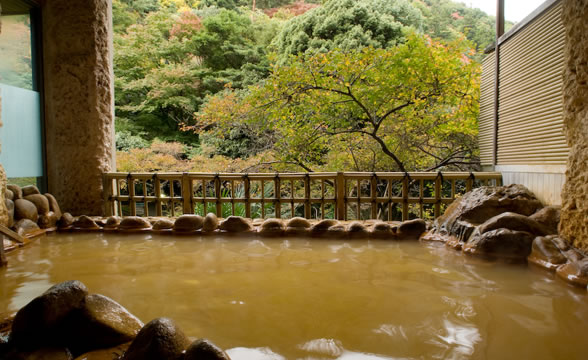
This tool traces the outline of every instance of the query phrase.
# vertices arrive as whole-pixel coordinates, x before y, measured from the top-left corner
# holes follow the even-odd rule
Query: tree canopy
[[[346,154],[351,168],[358,157],[375,156],[371,169],[361,166],[355,166],[359,170],[429,170],[451,166],[457,168],[476,159],[475,145],[479,66],[469,57],[474,54],[465,41],[456,41],[446,44],[413,33],[404,44],[388,49],[377,49],[370,47],[350,51],[334,50],[325,53],[293,58],[284,66],[275,65],[272,74],[263,84],[252,87],[246,96],[223,93],[212,98],[200,112],[201,129],[215,125],[219,133],[225,133],[237,123],[244,123],[253,131],[257,130],[256,138],[264,137],[263,133],[272,133],[272,145],[277,157],[285,163],[295,163],[306,169],[318,167],[331,170],[333,165],[339,166],[342,159],[333,163],[333,152]]]
[[[423,24],[423,18],[421,12],[407,1],[369,0],[361,1],[347,0],[327,1],[323,6],[312,10],[299,17],[292,19],[282,30],[275,40],[274,45],[280,57],[278,61],[285,62],[289,55],[312,54],[319,52],[325,52],[333,49],[350,50],[368,46],[379,48],[386,48],[394,46],[403,40],[403,31],[408,27],[421,28]]]
[[[117,145],[126,167],[138,166],[145,170],[156,165],[139,166],[151,154],[167,157],[159,152],[160,142],[179,142],[173,146],[184,154],[158,163],[167,170],[173,170],[173,165],[185,169],[196,166],[179,162],[214,159],[216,164],[229,164],[232,169],[252,167],[252,160],[271,164],[271,170],[291,170],[302,167],[308,170],[374,170],[448,168],[476,168],[476,99],[481,51],[494,39],[493,18],[480,11],[449,0],[144,0],[113,0],[115,55],[114,59]],[[320,86],[311,87],[313,81],[318,81]],[[404,100],[406,105],[397,109]]]

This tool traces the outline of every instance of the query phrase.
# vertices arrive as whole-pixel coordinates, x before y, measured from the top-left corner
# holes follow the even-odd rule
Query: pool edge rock
[[[188,338],[177,325],[174,321],[168,318],[156,318],[143,326],[120,360],[177,360],[185,349],[191,344]]]

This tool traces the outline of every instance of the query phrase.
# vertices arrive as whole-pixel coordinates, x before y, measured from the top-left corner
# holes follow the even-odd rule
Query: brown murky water
[[[265,239],[212,237],[175,237],[150,235],[60,234],[41,239],[36,243],[8,255],[9,267],[0,271],[0,312],[13,312],[55,283],[71,279],[82,280],[92,292],[105,294],[119,302],[144,321],[163,316],[174,318],[189,336],[206,337],[229,351],[232,359],[588,359],[588,295],[555,279],[548,273],[519,266],[478,262],[440,246],[406,242],[305,240],[293,238],[269,240]]]

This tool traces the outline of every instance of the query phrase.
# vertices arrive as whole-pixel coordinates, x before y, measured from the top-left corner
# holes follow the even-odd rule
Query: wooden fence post
[[[276,218],[281,218],[281,182],[278,174],[276,172],[276,176],[274,178],[274,190],[275,208],[275,212]],[[262,208],[264,206],[263,202],[262,204]]]
[[[222,205],[220,201],[221,197],[221,187],[220,178],[218,174],[215,176],[214,183],[215,188],[216,206],[216,213],[219,218],[223,217],[222,216]]]
[[[243,180],[244,188],[245,208],[245,212],[246,218],[251,218],[251,214],[250,193],[250,182],[249,178],[247,174],[245,174]]]
[[[345,185],[345,177],[343,172],[337,172],[337,176],[335,181],[336,195],[336,205],[337,213],[336,218],[339,220],[345,220],[346,211],[345,192],[346,192]]]
[[[192,188],[192,182],[187,173],[182,173],[182,189],[183,211],[184,214],[194,214],[194,209],[192,205],[192,199],[193,195]]]
[[[442,193],[441,195],[442,185],[442,177],[438,175],[435,181],[435,198],[434,213],[434,217],[436,218],[440,216],[441,202]]]
[[[135,193],[135,189],[134,180],[130,173],[129,174],[127,178],[127,185],[129,193],[129,199],[130,215],[132,216],[136,216],[136,210]]]
[[[156,212],[157,216],[162,216],[162,212],[161,193],[161,184],[156,172],[153,177],[154,177],[154,184],[156,200]]]
[[[103,209],[105,216],[110,216],[114,215],[113,212],[113,202],[111,205],[112,187],[112,180],[108,178],[107,173],[103,174],[103,199],[104,203],[103,205]]]
[[[371,217],[372,219],[376,219],[378,218],[377,205],[377,177],[375,173],[372,176],[370,183],[370,191],[372,207],[371,210]]]
[[[402,196],[403,200],[402,207],[402,220],[404,221],[408,220],[409,216],[408,215],[409,208],[408,203],[409,181],[409,177],[405,176],[402,181]]]
[[[308,173],[306,173],[306,175],[304,179],[305,201],[304,210],[306,220],[311,218],[311,200],[310,202],[311,194],[311,190],[310,185],[311,182],[310,177]],[[294,189],[291,190],[294,192]]]

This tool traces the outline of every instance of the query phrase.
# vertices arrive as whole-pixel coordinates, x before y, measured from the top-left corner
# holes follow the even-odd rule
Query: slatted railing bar
[[[451,182],[451,199],[455,199],[456,195],[455,190],[456,189],[455,184],[455,179],[452,179]]]
[[[130,210],[132,214],[136,214],[135,192],[134,179],[130,176],[128,176],[127,181],[127,187],[129,192]]]
[[[259,203],[262,217],[266,217],[266,205],[273,204],[276,217],[281,217],[281,204],[289,204],[292,218],[297,214],[297,210],[302,204],[304,217],[326,218],[327,203],[334,205],[334,214],[337,219],[347,220],[350,210],[358,220],[362,218],[362,206],[372,208],[368,212],[372,218],[394,220],[394,209],[401,204],[402,220],[419,213],[422,218],[431,208],[435,217],[441,215],[442,206],[449,204],[464,190],[473,189],[476,185],[502,184],[501,173],[351,173],[232,174],[188,173],[158,173],[154,174],[142,173],[105,173],[103,179],[105,209],[107,213],[122,215],[124,210],[132,215],[137,215],[139,201],[145,207],[141,215],[149,216],[149,203],[155,203],[155,214],[160,217],[163,213],[163,203],[168,204],[168,215],[176,216],[176,205],[182,205],[183,213],[194,213],[196,204],[201,204],[205,215],[209,209],[209,203],[216,202],[216,214],[221,217],[223,204],[229,204],[231,214],[237,214],[237,206],[243,206],[245,210],[239,209],[249,218],[252,214],[252,199],[255,204]],[[259,197],[252,197],[252,181],[257,181],[261,185]],[[266,197],[265,188],[268,182],[273,182],[274,196]],[[281,181],[286,181],[287,186],[284,191],[291,191],[288,196],[282,197]],[[313,194],[313,184],[320,186],[320,198]],[[450,184],[449,195],[444,197],[444,182]],[[378,191],[379,183],[387,184],[381,197]],[[327,196],[327,185],[333,186],[333,195]],[[396,183],[401,185],[401,193],[397,194],[395,190]],[[150,181],[153,185],[154,189],[152,196],[148,191]],[[169,186],[169,194],[162,194],[162,188]],[[226,184],[227,191],[224,198],[222,192],[223,184]],[[432,183],[435,189],[424,189]],[[137,188],[142,189],[142,194],[138,194]],[[387,209],[387,215],[379,211]],[[125,196],[121,191],[126,187]],[[209,185],[214,193],[209,193]],[[180,194],[173,189],[181,189]],[[350,206],[355,207],[355,211],[351,211]],[[416,193],[414,186],[418,186]]]
[[[325,183],[324,179],[321,179],[320,184],[320,199],[321,201],[319,202],[320,206],[320,219],[325,219],[325,203],[324,201],[326,193],[325,190]]]
[[[435,185],[434,191],[435,195],[434,216],[436,218],[440,216],[441,206],[441,198],[442,180],[441,176],[438,175],[435,180]]]
[[[409,180],[407,176],[405,176],[402,180],[402,200],[403,198],[402,205],[402,220],[404,221],[408,220],[408,213],[409,207],[408,202],[409,196],[408,191],[409,193]]]
[[[247,218],[251,218],[251,204],[249,200],[250,200],[250,181],[247,173],[245,176],[244,174],[243,184],[244,192],[244,196],[246,200],[245,205],[245,215]]]

